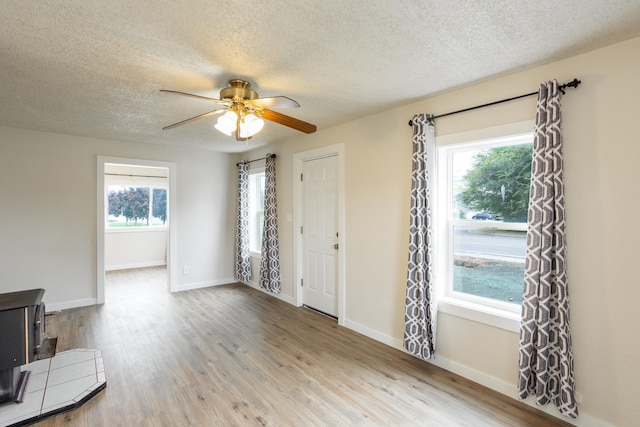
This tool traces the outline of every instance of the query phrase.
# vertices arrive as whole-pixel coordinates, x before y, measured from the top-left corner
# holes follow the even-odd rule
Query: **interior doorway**
[[[115,158],[99,156],[97,171],[97,303],[105,303],[105,280],[107,270],[111,270],[158,266],[166,263],[167,291],[172,292],[176,290],[177,274],[174,267],[176,263],[176,225],[176,184],[175,163],[136,159]],[[117,212],[109,211],[111,197],[111,206],[118,203],[113,200],[130,200]],[[132,212],[131,205],[137,206],[139,210]]]
[[[337,318],[339,324],[343,325],[344,317],[344,202],[343,178],[344,174],[343,148],[342,143],[310,151],[294,154],[294,228],[295,232],[294,249],[296,272],[296,285],[294,291],[296,306],[305,305]]]

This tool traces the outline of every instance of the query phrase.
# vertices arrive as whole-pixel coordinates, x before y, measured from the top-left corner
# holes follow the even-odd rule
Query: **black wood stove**
[[[29,375],[29,370],[21,371],[21,366],[37,360],[44,359],[54,356],[56,351],[57,338],[47,338],[45,334],[45,305],[42,300],[45,290],[40,288],[31,290],[0,294],[0,403],[15,401],[22,402],[24,392]]]

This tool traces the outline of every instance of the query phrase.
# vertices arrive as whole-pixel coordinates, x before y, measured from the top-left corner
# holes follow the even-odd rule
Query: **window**
[[[249,245],[251,253],[255,256],[259,256],[261,252],[261,246],[263,233],[264,211],[265,177],[264,168],[250,171],[249,180]]]
[[[130,186],[109,184],[107,187],[107,228],[138,227],[151,227],[166,226],[167,216],[167,190],[163,188],[159,188],[138,186]]]
[[[526,248],[526,234],[532,148],[532,134],[522,135],[437,147],[436,234],[438,245],[442,250],[437,253],[438,284],[442,287],[441,296],[444,301],[473,309],[510,316],[519,315],[523,289]]]

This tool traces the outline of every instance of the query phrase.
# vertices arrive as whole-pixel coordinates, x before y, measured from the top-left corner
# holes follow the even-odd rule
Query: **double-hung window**
[[[439,146],[437,152],[435,203],[436,209],[436,237],[439,249],[436,255],[441,310],[510,330],[517,329],[522,298],[526,249],[526,234],[532,148],[532,134],[525,134],[479,141]]]
[[[264,167],[250,171],[249,177],[249,243],[250,251],[253,256],[260,256],[263,232],[264,214],[265,176]]]

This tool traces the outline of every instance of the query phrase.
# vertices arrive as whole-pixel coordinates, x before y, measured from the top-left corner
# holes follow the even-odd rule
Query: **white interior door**
[[[338,157],[334,156],[304,161],[302,172],[302,205],[303,213],[302,234],[303,256],[303,304],[335,317],[338,315],[338,294],[337,290],[338,279],[338,217],[337,213],[338,195]]]

